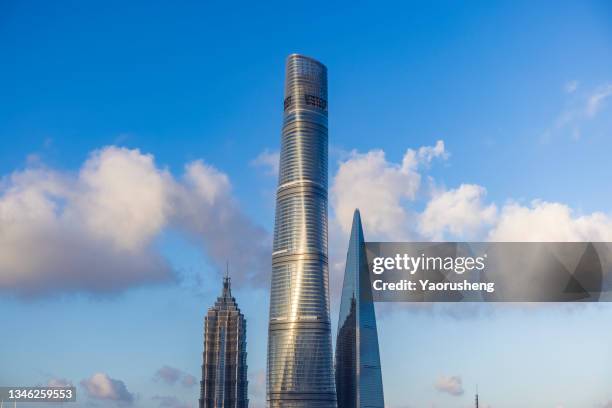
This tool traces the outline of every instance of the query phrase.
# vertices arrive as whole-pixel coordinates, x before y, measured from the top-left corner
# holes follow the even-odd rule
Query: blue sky
[[[86,385],[97,372],[123,383],[137,407],[159,406],[163,395],[169,404],[193,406],[199,388],[155,376],[164,365],[199,378],[203,315],[220,290],[219,268],[227,256],[235,267],[236,297],[247,318],[252,402],[261,407],[268,309],[265,270],[265,246],[245,255],[239,236],[268,239],[273,223],[275,178],[263,152],[273,159],[279,148],[284,58],[293,51],[311,55],[328,65],[330,120],[330,247],[334,322],[345,247],[348,240],[346,213],[360,206],[367,238],[612,240],[611,150],[612,146],[612,8],[608,2],[448,2],[346,3],[286,2],[259,4],[188,2],[173,6],[155,2],[2,2],[0,6],[0,211],[0,240],[0,266],[1,384],[36,384],[59,378]],[[467,407],[478,383],[483,403],[496,407],[608,407],[612,400],[611,308],[606,305],[539,307],[470,308],[463,306],[385,309],[378,315],[386,398],[390,407]],[[135,181],[149,176],[133,213],[123,211],[115,192],[130,194],[131,186],[113,189],[120,177],[103,164],[121,162]],[[135,278],[121,282],[126,251],[115,257],[117,245],[142,259],[161,259],[155,276],[148,273],[150,265],[125,267]],[[23,236],[39,239],[55,251],[62,249],[63,259],[47,271],[48,254],[17,240]],[[31,261],[32,280],[17,280],[9,268],[11,256]],[[117,405],[108,395],[89,395],[81,384],[82,404]],[[458,396],[435,385],[453,377],[462,379]],[[247,225],[226,227],[214,220],[229,215]],[[57,283],[52,290],[32,291],[46,277]],[[36,220],[40,210],[49,224],[45,231]],[[94,263],[91,273],[69,268]]]

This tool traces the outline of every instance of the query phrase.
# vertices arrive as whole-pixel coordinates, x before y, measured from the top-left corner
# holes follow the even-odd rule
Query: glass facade
[[[294,54],[288,57],[286,67],[284,110],[273,248],[267,370],[267,399],[269,407],[336,407],[329,311],[327,237],[327,171],[328,143],[327,112],[327,71],[325,66],[312,58]]]
[[[226,277],[223,283],[223,293],[217,300],[214,306],[209,309],[205,318],[204,345],[202,372],[202,380],[200,384],[200,391],[199,408],[248,408],[248,393],[246,339],[246,321],[231,293],[230,278]]]
[[[337,392],[338,408],[350,408],[361,407],[384,408],[384,400],[376,321],[374,306],[371,295],[371,287],[365,249],[365,244],[359,211],[355,210],[346,262],[340,309],[336,347],[335,375]]]

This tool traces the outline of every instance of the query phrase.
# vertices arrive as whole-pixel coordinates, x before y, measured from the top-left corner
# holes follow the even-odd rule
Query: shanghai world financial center
[[[342,375],[334,374],[331,334],[327,238],[328,234],[328,115],[327,68],[319,62],[306,56],[292,54],[287,58],[285,84],[284,109],[273,244],[267,367],[267,403],[270,408],[279,407],[384,407],[382,385],[373,305],[364,308],[360,303],[360,295],[343,289],[342,306],[356,302],[355,306],[368,313],[363,326],[357,312],[352,324],[346,324],[336,346],[342,355],[336,356],[336,370],[341,369]],[[366,271],[353,261],[349,249],[345,282],[359,282],[359,276]],[[356,245],[364,246],[360,222],[358,240],[352,243],[358,255],[363,254]],[[360,361],[368,349],[368,370],[364,371]],[[362,332],[369,333],[363,340],[376,343],[360,346]],[[375,380],[361,379],[362,373]],[[359,397],[367,391],[368,399]],[[345,291],[351,299],[345,300]]]

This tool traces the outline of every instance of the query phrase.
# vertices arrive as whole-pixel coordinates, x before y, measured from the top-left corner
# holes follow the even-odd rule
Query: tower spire
[[[475,404],[475,408],[479,408],[479,403],[478,388],[478,384],[476,387]]]
[[[223,279],[223,290],[222,297],[227,298],[231,297],[231,280],[229,276],[229,261],[226,261],[226,270],[225,275]]]
[[[335,373],[337,400],[338,408],[360,408],[365,407],[384,408],[384,398],[376,320],[374,305],[371,299],[371,291],[365,247],[365,242],[360,213],[357,208],[354,213],[346,259],[338,322],[335,359]]]

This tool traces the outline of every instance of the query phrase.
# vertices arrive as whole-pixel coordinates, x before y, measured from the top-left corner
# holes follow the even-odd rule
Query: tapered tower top
[[[327,114],[327,69],[325,65],[313,58],[298,54],[292,54],[287,57],[286,64],[285,90],[284,111],[287,113],[296,109],[304,109]]]
[[[226,265],[226,271],[225,275],[223,279],[223,285],[222,298],[230,298],[232,297],[231,292],[231,279],[229,275],[229,262],[227,262]]]
[[[360,212],[357,208],[354,212],[348,248],[337,332],[335,373],[338,408],[384,408],[384,397],[375,312],[372,300],[365,247],[365,243]]]
[[[326,69],[325,65],[316,59],[302,54],[296,53],[291,53],[287,58],[287,62],[292,59],[303,59],[308,60],[321,66]]]

